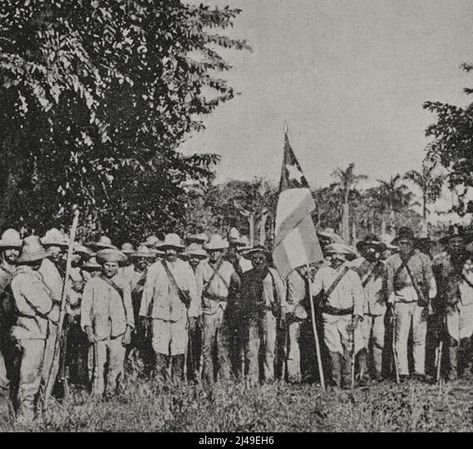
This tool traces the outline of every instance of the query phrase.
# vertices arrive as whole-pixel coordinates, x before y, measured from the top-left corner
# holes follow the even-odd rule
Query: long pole
[[[49,400],[55,381],[53,374],[54,370],[53,368],[57,362],[59,355],[61,338],[64,322],[66,310],[66,300],[70,283],[70,278],[71,264],[73,252],[73,248],[79,217],[79,210],[76,208],[74,212],[74,216],[70,234],[67,257],[65,277],[62,291],[58,326],[58,330],[55,341],[52,364],[47,377],[45,392],[42,407],[44,412],[47,409]]]
[[[327,390],[326,389],[323,369],[318,336],[315,319],[315,311],[313,302],[312,291],[312,285],[309,279],[309,300],[311,308],[312,328],[314,335],[315,346],[319,375],[323,391]],[[307,274],[311,273],[310,272],[310,268],[308,263],[307,266]]]

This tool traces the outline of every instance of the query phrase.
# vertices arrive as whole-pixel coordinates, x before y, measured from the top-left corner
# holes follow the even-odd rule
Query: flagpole
[[[309,278],[308,280],[309,286],[309,300],[311,308],[312,328],[314,334],[315,346],[319,375],[323,391],[326,391],[323,368],[320,350],[320,346],[318,336],[316,325],[315,316],[315,311],[313,302],[312,289],[312,284]],[[307,276],[310,277],[310,267],[308,263],[306,264],[307,272]]]

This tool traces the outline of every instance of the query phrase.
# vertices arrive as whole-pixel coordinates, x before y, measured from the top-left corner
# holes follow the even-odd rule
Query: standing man
[[[324,342],[329,352],[332,366],[332,380],[336,387],[350,388],[351,382],[351,371],[352,359],[357,350],[362,346],[361,341],[360,323],[363,319],[364,295],[362,284],[358,274],[347,265],[347,258],[353,258],[355,253],[348,245],[341,243],[335,243],[326,245],[325,250],[328,266],[322,266],[314,276],[312,294],[315,296],[321,293],[322,302],[321,306],[323,327]]]
[[[441,243],[447,245],[446,251],[434,260],[433,269],[438,287],[438,292],[435,310],[440,319],[437,325],[442,331],[447,333],[446,343],[449,353],[449,361],[448,380],[456,380],[459,373],[466,376],[471,376],[471,371],[473,359],[472,347],[473,321],[473,260],[465,249],[466,237],[463,229],[459,226],[451,226],[448,235],[441,239]]]
[[[385,267],[380,258],[385,249],[385,245],[381,243],[376,235],[368,235],[361,241],[356,244],[360,257],[354,260],[351,267],[357,272],[360,277],[364,291],[365,298],[364,309],[364,315],[361,327],[361,331],[363,339],[363,346],[358,355],[360,381],[364,382],[369,379],[368,361],[372,367],[374,378],[378,381],[382,381],[382,367],[385,333],[385,314],[387,306],[384,287]],[[372,346],[372,352],[369,351]]]
[[[49,253],[48,257],[43,259],[39,272],[42,276],[44,281],[50,292],[51,298],[59,308],[61,301],[63,286],[63,277],[60,270],[64,251],[68,246],[68,240],[58,229],[52,228],[46,232],[45,236],[40,240]],[[50,326],[49,333],[47,338],[42,370],[45,382],[50,371],[52,371],[52,378],[56,379],[60,366],[59,362],[53,366],[54,349],[57,332],[62,332],[54,326]]]
[[[425,350],[427,326],[427,320],[430,308],[430,301],[436,296],[437,290],[430,260],[426,255],[414,248],[414,233],[409,227],[401,227],[396,238],[392,243],[399,247],[399,253],[390,256],[386,261],[386,285],[388,297],[388,303],[396,317],[395,340],[395,348],[397,353],[399,374],[401,381],[409,377],[408,356],[408,339],[411,326],[413,331],[413,341],[414,377],[420,380],[425,379]]]
[[[248,375],[251,383],[256,385],[261,377],[266,382],[274,382],[274,366],[276,343],[277,319],[284,319],[286,297],[284,285],[277,271],[268,265],[268,253],[263,245],[257,245],[249,252],[254,268],[243,274],[242,279],[242,313],[245,325],[246,343],[246,358],[248,362]],[[263,353],[263,372],[261,376],[259,370],[259,357],[261,345]]]
[[[48,334],[51,327],[56,328],[59,317],[59,305],[52,300],[50,291],[44,282],[43,278],[38,271],[43,260],[49,256],[37,236],[29,236],[24,239],[20,255],[17,260],[18,267],[13,276],[11,283],[17,314],[16,322],[11,331],[12,338],[21,353],[20,372],[18,397],[19,413],[27,419],[33,419],[37,408],[37,401],[42,379],[42,368]]]
[[[308,294],[308,290],[309,274],[306,266],[304,265],[295,269],[288,277],[286,283],[287,287],[286,308],[286,318],[288,338],[288,344],[286,360],[287,372],[287,380],[292,383],[297,383],[301,381],[301,358],[300,341],[301,324],[308,316],[303,304],[307,298]]]
[[[126,260],[126,256],[117,249],[101,249],[96,254],[97,261],[101,266],[101,273],[89,280],[84,289],[81,306],[81,325],[86,334],[93,353],[93,393],[100,396],[104,394],[108,397],[117,392],[120,380],[123,374],[126,347],[131,341],[131,333],[134,328],[133,310],[131,301],[130,288],[128,282],[118,275],[119,264]]]
[[[201,303],[202,297],[202,286],[197,283],[197,272],[200,265],[203,260],[207,259],[208,255],[204,249],[198,243],[191,243],[185,251],[185,255],[194,275],[196,284],[196,294],[197,298],[195,310],[189,310],[189,338],[187,352],[187,369],[188,379],[195,382],[199,381],[200,358],[202,351],[202,307]]]
[[[196,293],[195,280],[187,263],[178,258],[178,254],[185,249],[178,234],[167,234],[164,241],[158,249],[165,251],[165,260],[155,262],[149,269],[144,288],[140,311],[140,316],[151,320],[152,347],[156,355],[156,369],[158,377],[164,381],[174,380],[178,382],[183,381],[184,375],[185,355],[188,337],[188,310],[196,307],[195,303],[199,300]]]
[[[209,255],[209,259],[202,261],[197,270],[196,275],[198,288],[202,293],[202,323],[203,327],[202,334],[203,379],[208,383],[214,383],[214,369],[213,354],[215,349],[217,354],[218,370],[218,377],[222,380],[228,380],[231,375],[231,366],[229,354],[231,335],[231,324],[228,316],[236,316],[232,309],[235,305],[230,303],[239,295],[240,285],[240,280],[232,264],[224,259],[224,252],[228,247],[228,242],[215,233],[204,247]]]
[[[14,300],[10,285],[12,277],[16,269],[16,262],[19,255],[22,242],[19,233],[13,229],[8,229],[2,234],[0,242],[0,343],[0,401],[1,405],[6,405],[8,401],[11,380],[12,380],[14,360],[14,349],[11,344],[10,339],[10,332],[15,320],[15,307]]]

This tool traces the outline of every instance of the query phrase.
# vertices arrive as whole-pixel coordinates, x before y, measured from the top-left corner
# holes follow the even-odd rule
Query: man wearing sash
[[[37,236],[29,236],[24,239],[20,255],[17,260],[18,268],[15,272],[11,281],[11,287],[14,298],[17,317],[11,332],[12,340],[21,352],[18,398],[19,414],[28,419],[34,418],[37,398],[41,384],[43,359],[45,354],[46,343],[50,327],[56,327],[59,317],[59,305],[52,300],[50,291],[44,282],[43,278],[38,271],[43,260],[49,256]]]
[[[390,256],[386,261],[386,284],[388,299],[388,305],[396,317],[395,340],[395,349],[397,353],[399,377],[401,381],[409,377],[408,358],[408,339],[411,326],[413,333],[413,343],[414,377],[420,380],[425,379],[425,350],[427,326],[427,319],[430,312],[430,302],[436,295],[437,291],[431,263],[429,257],[414,248],[414,233],[409,227],[401,227],[392,243],[399,247],[399,253]]]
[[[472,361],[472,344],[471,339],[473,332],[473,260],[465,249],[466,237],[463,229],[458,226],[451,226],[448,235],[440,240],[447,245],[447,250],[434,259],[433,269],[438,287],[438,292],[436,304],[436,312],[442,319],[442,330],[447,332],[446,344],[449,352],[449,363],[448,380],[456,380],[459,372],[466,376],[471,376]],[[459,361],[463,362],[459,371]]]
[[[363,240],[357,243],[357,249],[361,256],[352,262],[352,268],[357,272],[361,279],[365,294],[364,315],[361,327],[361,331],[363,339],[363,347],[358,354],[359,369],[360,381],[366,381],[369,379],[368,358],[372,366],[374,378],[379,381],[382,380],[382,362],[385,334],[385,326],[384,322],[386,309],[386,300],[384,287],[385,267],[383,263],[380,259],[381,255],[385,249],[385,245],[374,235],[367,235]],[[372,353],[369,353],[372,342]]]
[[[140,316],[151,321],[152,346],[156,356],[156,364],[157,376],[163,381],[182,381],[184,377],[185,356],[188,338],[188,317],[191,311],[197,309],[196,305],[198,301],[194,276],[190,267],[186,262],[178,258],[178,253],[183,252],[185,248],[177,234],[166,234],[165,241],[156,248],[165,252],[164,260],[159,260],[149,267],[144,287],[140,310]]]
[[[209,242],[205,244],[204,248],[209,255],[209,259],[202,261],[197,270],[196,277],[199,290],[202,291],[202,348],[203,368],[202,372],[203,380],[209,383],[213,383],[214,379],[213,351],[216,350],[218,366],[218,377],[222,380],[229,380],[231,373],[231,366],[229,353],[231,336],[231,324],[228,317],[236,314],[233,313],[234,304],[228,304],[229,300],[234,300],[239,293],[240,280],[232,264],[224,259],[224,250],[228,248],[228,242],[217,234],[211,236]]]
[[[350,388],[352,363],[354,355],[361,346],[361,334],[359,325],[363,318],[364,296],[363,288],[359,275],[347,265],[346,260],[355,256],[354,251],[348,245],[341,243],[333,243],[326,246],[324,251],[328,262],[328,266],[322,266],[314,276],[312,294],[316,296],[321,293],[322,302],[321,306],[324,338],[324,342],[329,352],[332,366],[332,380],[334,385],[343,388]]]
[[[22,242],[19,233],[13,229],[8,229],[2,234],[0,242],[0,342],[0,402],[7,405],[8,401],[10,383],[12,376],[12,370],[14,362],[14,352],[9,337],[11,328],[15,320],[15,309],[14,300],[10,285],[13,274],[16,269],[16,261],[19,255]]]
[[[91,279],[86,283],[83,293],[81,305],[81,325],[91,345],[90,349],[93,353],[93,379],[92,392],[96,395],[103,395],[110,396],[118,390],[120,379],[123,373],[126,348],[130,343],[134,320],[129,283],[122,277],[118,275],[119,263],[123,263],[126,259],[125,255],[117,249],[110,248],[99,250],[96,255],[97,261],[101,266],[101,273]],[[104,371],[107,365],[107,372]]]
[[[266,382],[274,382],[274,363],[276,344],[277,320],[285,311],[286,292],[282,281],[278,273],[275,269],[268,266],[268,253],[263,245],[256,245],[249,253],[254,268],[244,273],[241,280],[242,286],[242,313],[244,320],[246,339],[245,351],[248,364],[248,374],[250,382],[254,384],[258,383],[261,377]],[[259,364],[260,346],[263,353],[263,373],[260,377]]]

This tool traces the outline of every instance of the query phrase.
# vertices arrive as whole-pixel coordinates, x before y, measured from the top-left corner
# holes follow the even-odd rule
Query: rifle
[[[69,368],[67,365],[67,360],[66,353],[68,345],[68,333],[69,327],[67,321],[63,328],[62,332],[63,334],[61,340],[61,349],[60,359],[59,380],[62,386],[64,398],[67,399],[69,396]]]
[[[443,331],[444,321],[442,316],[442,322],[440,323],[439,336],[439,342],[438,346],[436,350],[436,384],[440,384],[442,379],[441,376],[442,361],[443,345]]]
[[[354,389],[355,385],[355,364],[356,360],[355,345],[355,329],[353,326],[353,329],[351,333],[351,389]],[[352,321],[353,323],[353,318]]]
[[[67,256],[66,269],[62,292],[58,325],[58,330],[55,341],[53,356],[53,358],[49,372],[47,373],[45,391],[43,399],[42,408],[43,412],[47,409],[49,400],[51,395],[55,380],[53,377],[53,368],[57,362],[59,356],[63,331],[66,308],[66,300],[70,285],[70,274],[73,251],[73,247],[79,218],[79,210],[74,206],[74,216],[71,229]]]
[[[394,302],[392,313],[393,313],[392,328],[392,345],[393,361],[395,376],[396,383],[399,384],[400,382],[399,372],[398,365],[398,360],[396,346],[396,321],[395,304]]]

